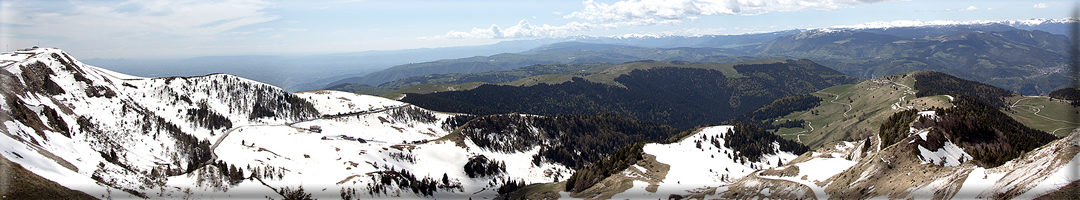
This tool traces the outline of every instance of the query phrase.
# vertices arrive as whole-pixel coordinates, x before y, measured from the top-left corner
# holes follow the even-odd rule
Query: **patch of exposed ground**
[[[659,185],[667,175],[670,169],[670,165],[658,162],[655,155],[644,153],[643,158],[637,162],[634,166],[629,167],[622,172],[611,176],[605,179],[593,186],[581,192],[569,195],[574,198],[595,199],[608,199],[617,194],[622,193],[633,187],[633,181],[640,181],[650,183],[646,190],[650,192],[655,192]],[[637,167],[645,168],[644,172]]]
[[[501,195],[495,198],[496,200],[505,199],[557,199],[561,197],[560,192],[564,192],[566,182],[556,182],[558,183],[553,183],[535,184],[529,185],[522,188],[514,191],[506,195]]]
[[[55,182],[39,176],[24,168],[19,164],[9,161],[6,157],[0,156],[0,196],[6,199],[98,199],[83,192],[69,189]]]
[[[759,178],[756,174],[752,174],[738,180],[735,184],[728,186],[727,190],[721,193],[721,197],[727,199],[818,199],[813,191],[808,187],[802,184],[784,180],[765,179]]]
[[[1080,180],[1077,180],[1061,188],[1057,191],[1046,194],[1035,199],[1037,200],[1044,200],[1067,199],[1080,199]]]
[[[910,143],[914,137],[910,137],[869,156],[862,159],[852,167],[826,180],[823,184],[828,184],[825,190],[832,198],[845,199],[864,199],[874,197],[899,198],[922,198],[949,199],[956,195],[967,176],[975,166],[972,162],[967,162],[959,166],[947,167],[922,162],[915,155],[919,153],[915,143]]]

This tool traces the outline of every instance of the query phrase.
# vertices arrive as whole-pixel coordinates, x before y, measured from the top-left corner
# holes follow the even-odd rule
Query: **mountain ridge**
[[[597,42],[585,40],[570,41],[542,46],[522,53],[547,57],[559,54],[545,49],[577,50],[595,58],[608,56],[621,57],[607,62],[618,63],[634,60],[678,60],[694,62],[735,62],[771,58],[811,59],[850,75],[869,78],[920,70],[942,71],[957,76],[990,82],[995,85],[1026,94],[1036,94],[1048,92],[1064,83],[1061,77],[1055,74],[1061,70],[1057,69],[1063,58],[1068,39],[1063,36],[1037,29],[1020,29],[1018,24],[1052,24],[1063,27],[1070,22],[1059,20],[1026,20],[1033,22],[1013,23],[1007,21],[939,22],[924,24],[837,27],[772,33],[770,41],[759,41],[756,45],[722,48],[714,46],[697,46],[666,48],[636,47],[618,43]],[[415,69],[396,69],[416,72],[410,75],[398,74],[383,81],[433,74],[472,72],[487,68],[479,62],[461,63],[464,59],[430,62]],[[425,71],[419,69],[456,64],[469,64],[450,71]],[[564,60],[555,59],[541,64],[572,63]],[[353,80],[342,80],[334,83],[361,83],[360,78]],[[499,68],[511,69],[528,65],[511,65]],[[647,53],[663,53],[667,56],[654,56]],[[376,85],[383,80],[365,84]],[[383,76],[376,73],[368,77]],[[1029,59],[1020,55],[1039,59]],[[569,59],[574,56],[561,56]]]
[[[460,107],[480,106],[492,109],[544,115],[562,114],[614,113],[628,116],[634,119],[661,123],[683,128],[693,127],[701,124],[718,123],[766,102],[782,96],[812,92],[829,86],[855,82],[856,78],[844,75],[808,60],[779,61],[743,64],[704,64],[686,63],[682,65],[659,63],[630,63],[601,69],[612,73],[598,73],[584,77],[568,76],[550,83],[543,81],[531,86],[481,85],[475,89],[424,94],[407,94],[403,100],[429,109],[456,112],[462,112],[454,107],[435,107],[437,102],[418,101],[411,98],[425,95],[462,102],[469,105]]]

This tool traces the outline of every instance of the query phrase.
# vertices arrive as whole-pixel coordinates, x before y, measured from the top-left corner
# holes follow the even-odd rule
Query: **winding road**
[[[1050,98],[1043,96],[1024,96],[1023,98],[1019,99],[1009,106],[1010,108],[1025,107],[1030,108],[1035,116],[1041,117],[1048,120],[1059,122],[1076,125],[1080,125],[1080,123],[1065,120],[1061,120],[1048,117],[1040,114],[1042,108],[1036,106],[1030,105],[1019,105],[1020,102],[1025,100],[1041,98]],[[1050,133],[1056,135],[1056,131],[1064,129],[1073,128],[1077,128],[1072,126],[1065,126],[1067,127],[1062,127],[1054,130]]]
[[[848,112],[853,109],[853,108],[850,103],[844,103],[834,102],[839,99],[839,95],[831,93],[823,92],[818,91],[820,92],[815,92],[818,93],[825,94],[830,96],[834,96],[834,100],[832,100],[829,102],[836,104],[846,105],[847,107],[847,108],[843,114],[846,119],[848,116]]]

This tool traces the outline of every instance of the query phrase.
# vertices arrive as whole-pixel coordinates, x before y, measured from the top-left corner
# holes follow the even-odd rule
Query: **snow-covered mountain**
[[[30,48],[0,55],[3,70],[0,74],[0,83],[5,88],[0,96],[4,102],[2,119],[4,126],[4,156],[40,175],[73,189],[81,190],[99,197],[118,189],[140,196],[164,187],[165,177],[185,174],[212,160],[210,144],[232,128],[253,124],[282,123],[318,116],[318,112],[307,102],[278,88],[229,75],[219,74],[196,77],[142,78],[129,76],[82,64],[59,49],[43,48]]]
[[[916,28],[955,29],[984,29],[988,28],[995,29],[999,29],[1003,27],[993,27],[998,26],[1010,27],[1025,30],[1038,30],[1061,35],[1065,35],[1069,23],[1076,23],[1077,19],[1066,18],[1058,19],[1032,18],[1034,19],[1010,20],[1000,20],[996,21],[990,20],[976,20],[966,21],[944,20],[923,21],[919,20],[904,20],[871,22],[853,25],[845,25],[833,26],[816,30],[849,30],[872,31],[877,30],[882,31],[890,29],[912,29]],[[982,30],[986,32],[991,30]]]
[[[126,75],[83,64],[59,49],[31,48],[0,55],[3,110],[0,115],[3,125],[0,149],[4,158],[44,178],[97,198],[276,198],[300,188],[318,198],[421,197],[495,197],[498,188],[507,182],[549,182],[555,177],[568,177],[573,171],[559,164],[531,162],[538,148],[516,153],[490,152],[466,140],[442,139],[473,116],[434,112],[389,99],[334,91],[315,91],[293,94],[276,87],[225,74],[189,77],[141,78]]]

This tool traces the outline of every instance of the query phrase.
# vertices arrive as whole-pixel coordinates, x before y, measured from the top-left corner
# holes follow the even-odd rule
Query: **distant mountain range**
[[[847,74],[865,78],[870,78],[921,70],[933,70],[985,82],[1024,94],[1044,94],[1067,83],[1062,73],[1066,46],[1071,43],[1066,37],[1041,30],[1059,31],[1068,24],[1066,20],[1021,20],[1017,21],[972,21],[968,22],[938,21],[928,22],[908,21],[835,27],[803,31],[792,31],[750,35],[717,37],[707,40],[702,37],[646,36],[579,39],[574,42],[556,43],[542,46],[520,53],[511,53],[401,65],[363,76],[343,79],[330,83],[326,87],[353,84],[376,86],[386,91],[409,86],[400,84],[382,85],[387,82],[431,74],[470,73],[497,70],[508,70],[538,64],[570,64],[582,62],[604,62],[617,63],[641,60],[674,60],[696,62],[736,62],[760,59],[786,58],[793,59],[810,59]],[[667,48],[660,44],[645,48],[647,41],[666,41],[670,44],[684,44],[692,47]],[[726,47],[720,43],[735,45]]]
[[[726,52],[737,55],[755,55],[751,48],[764,44],[778,37],[802,32],[807,30],[788,30],[774,32],[737,35],[699,35],[693,36],[654,34],[634,34],[604,37],[584,36],[508,41],[487,45],[422,49],[375,51],[300,56],[288,55],[257,55],[213,56],[185,59],[83,59],[88,63],[121,72],[141,76],[196,76],[217,73],[228,73],[285,88],[290,91],[301,91],[321,89],[346,83],[357,83],[377,86],[383,83],[407,77],[441,73],[468,73],[469,69],[446,72],[421,70],[416,73],[388,73],[376,76],[392,76],[393,78],[362,77],[367,74],[400,65],[423,63],[445,59],[464,58],[476,56],[488,56],[505,53],[518,53],[545,45],[563,42],[572,42],[604,44],[665,49],[674,48],[728,48],[736,51]],[[911,38],[920,37],[930,34],[945,34],[968,30],[994,32],[1013,28],[1025,30],[1039,30],[1058,35],[1064,34],[1069,21],[1062,19],[1032,19],[1028,20],[982,21],[901,21],[868,23],[859,25],[831,27],[826,29],[853,30]],[[755,59],[713,60],[684,60],[704,62],[735,62]],[[532,62],[538,64],[574,63],[565,61],[555,63],[548,60]],[[502,67],[498,69],[512,69],[529,65]],[[633,58],[614,63],[618,63],[645,59]],[[792,59],[802,59],[798,57],[788,57]]]

